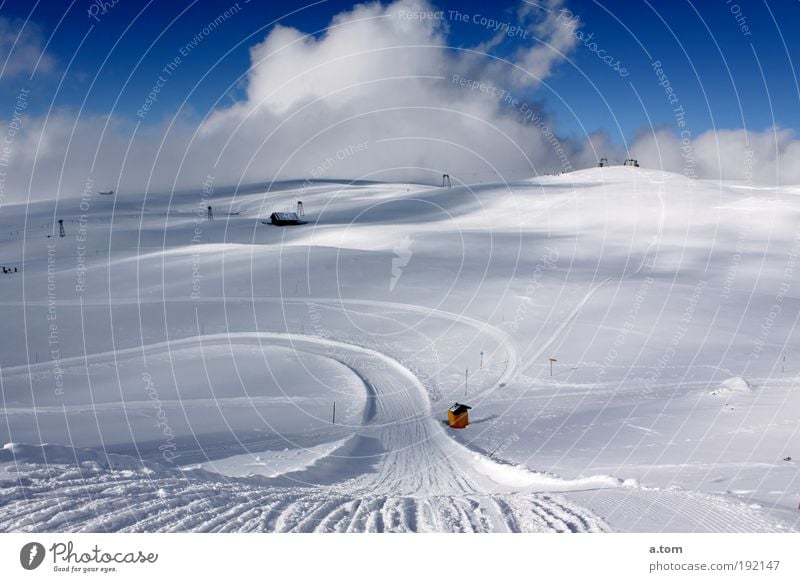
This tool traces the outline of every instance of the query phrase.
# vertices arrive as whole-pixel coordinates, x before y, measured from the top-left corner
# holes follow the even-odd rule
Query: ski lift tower
[[[443,174],[442,177],[442,187],[452,188],[451,187],[451,180],[449,174]]]
[[[599,160],[598,167],[605,167],[609,165],[608,160],[607,158],[602,158]]]

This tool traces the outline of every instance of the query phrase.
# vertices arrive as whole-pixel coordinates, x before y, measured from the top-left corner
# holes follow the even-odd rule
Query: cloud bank
[[[759,132],[742,129],[730,130],[719,129],[705,132],[693,139],[687,140],[669,129],[656,129],[640,134],[630,146],[631,153],[648,161],[647,166],[671,171],[698,178],[741,181],[753,185],[767,185],[800,184],[800,144],[793,130],[775,128]]]
[[[24,118],[12,152],[13,169],[5,185],[6,200],[79,195],[89,179],[100,188],[114,188],[120,191],[159,191],[196,186],[212,175],[218,185],[307,178],[398,179],[434,182],[444,172],[463,182],[490,181],[574,168],[594,160],[594,154],[578,141],[561,138],[540,106],[526,98],[576,44],[556,21],[554,15],[562,0],[543,2],[549,10],[520,10],[508,23],[480,22],[489,30],[516,27],[525,37],[513,39],[518,47],[509,61],[491,57],[474,48],[453,48],[447,44],[448,16],[423,0],[399,0],[390,4],[365,3],[334,17],[326,31],[316,36],[278,24],[250,50],[251,66],[246,75],[244,98],[211,111],[198,125],[181,116],[161,125],[141,124],[134,133],[135,123],[115,116],[89,116],[60,111],[47,118]]]
[[[398,0],[390,4],[366,3],[335,16],[325,32],[315,35],[277,24],[250,52],[251,66],[243,80],[245,95],[230,105],[227,87],[220,87],[221,104],[198,123],[181,114],[161,124],[143,124],[115,115],[95,116],[60,110],[46,118],[21,115],[10,149],[0,202],[81,195],[89,182],[99,189],[113,188],[119,192],[158,192],[197,187],[211,175],[218,186],[291,179],[326,178],[400,180],[435,182],[445,171],[457,182],[471,183],[512,179],[594,166],[600,152],[607,157],[628,157],[602,133],[573,138],[562,135],[541,105],[530,97],[577,46],[576,36],[557,19],[563,0],[525,4],[505,22],[479,20],[473,23],[495,33],[489,42],[473,47],[451,47],[448,43],[449,15],[423,0]],[[755,133],[742,131],[705,133],[692,142],[696,176],[744,179],[744,155],[755,161],[750,179],[770,183],[800,182],[797,168],[798,142],[789,131]],[[663,129],[641,135],[627,149],[651,166],[682,172],[686,167],[680,138]],[[494,57],[492,49],[514,41],[507,59]],[[9,57],[8,63],[29,62],[34,48],[26,58]],[[11,126],[11,118],[0,122],[0,132]]]
[[[54,61],[49,55],[43,54],[45,40],[40,28],[34,23],[29,21],[13,20],[0,16],[0,75],[5,80],[25,74],[31,75],[35,69],[41,72],[51,72],[54,67]]]

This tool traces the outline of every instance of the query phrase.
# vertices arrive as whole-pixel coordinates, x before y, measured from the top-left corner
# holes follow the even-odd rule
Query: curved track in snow
[[[439,309],[410,304],[373,300],[317,297],[245,296],[226,295],[224,296],[205,296],[191,299],[163,297],[121,298],[114,300],[114,306],[135,305],[224,303],[240,302],[257,304],[270,303],[301,305],[323,305],[329,307],[364,307],[407,312],[463,324],[472,327],[475,331],[489,336],[505,349],[507,356],[505,369],[500,378],[481,392],[485,394],[514,377],[518,373],[519,359],[515,341],[508,333],[488,323],[468,316]],[[108,306],[108,301],[84,300],[59,300],[59,306]],[[36,306],[45,307],[49,304],[45,301],[0,301],[0,306]],[[137,346],[140,350],[149,346]],[[579,307],[587,301],[587,297]],[[563,323],[558,331],[562,331]],[[568,320],[575,316],[571,314]],[[591,295],[597,290],[593,289]]]
[[[363,427],[341,447],[304,469],[275,478],[253,477],[229,478],[197,469],[185,471],[132,461],[121,467],[76,457],[76,465],[18,465],[19,485],[5,490],[0,517],[0,531],[503,531],[603,531],[609,529],[596,515],[556,494],[560,491],[583,490],[617,485],[608,478],[566,481],[491,462],[450,439],[440,422],[431,417],[427,392],[418,379],[398,362],[371,349],[307,336],[253,332],[202,337],[203,345],[222,343],[288,346],[306,353],[329,356],[332,347],[351,356],[347,361],[373,393]]]

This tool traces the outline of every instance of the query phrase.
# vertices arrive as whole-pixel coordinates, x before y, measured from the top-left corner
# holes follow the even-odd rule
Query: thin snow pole
[[[335,400],[333,403],[332,423],[333,424],[335,424],[335,417],[336,409]]]

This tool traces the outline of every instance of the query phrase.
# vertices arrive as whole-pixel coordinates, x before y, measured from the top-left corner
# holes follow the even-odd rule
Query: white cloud
[[[759,185],[800,184],[800,143],[792,130],[776,128],[761,131],[753,131],[741,129],[730,130],[720,129],[705,132],[692,139],[689,135],[682,138],[670,129],[660,128],[637,137],[630,146],[630,151],[643,166],[662,169],[700,178],[744,181]]]
[[[552,0],[536,4],[522,3],[519,12],[522,21],[528,23],[528,27],[538,42],[530,48],[520,49],[518,56],[519,66],[526,70],[526,74],[521,75],[522,82],[534,85],[541,79],[549,77],[552,73],[553,69],[576,45],[578,40],[570,27],[563,24],[564,17],[561,12],[564,8],[564,2],[560,0]],[[579,26],[580,21],[576,18],[574,22],[575,26]]]
[[[276,170],[281,178],[302,177],[327,158],[355,143],[369,143],[365,152],[336,162],[326,177],[430,178],[435,172],[446,171],[464,179],[492,178],[493,168],[508,176],[508,169],[527,169],[529,158],[542,170],[559,169],[559,153],[537,126],[522,121],[520,108],[502,104],[502,91],[520,96],[532,78],[515,74],[511,64],[500,67],[490,59],[447,47],[444,20],[413,18],[414,14],[433,11],[433,6],[421,1],[401,0],[389,5],[367,4],[336,17],[325,35],[314,39],[297,30],[277,26],[263,42],[251,49],[252,67],[248,80],[247,100],[213,114],[201,131],[203,139],[229,140],[230,160],[248,159],[255,150],[262,148],[252,166],[263,173],[243,169],[246,179],[264,179],[263,168]],[[531,42],[531,47],[518,56],[533,66],[539,53],[546,64],[537,70],[541,72],[553,67],[553,51],[539,52],[541,42]],[[543,23],[526,15],[527,25],[541,33]],[[430,172],[397,170],[407,167],[431,168]],[[453,79],[479,84],[474,88],[461,85]],[[545,11],[545,21],[557,26]],[[570,156],[570,143],[562,144]]]
[[[39,27],[31,21],[13,20],[0,16],[0,78],[6,81],[11,78],[22,74],[31,75],[35,69],[39,72],[50,72],[54,67],[54,62],[50,55],[43,55],[44,37]]]

